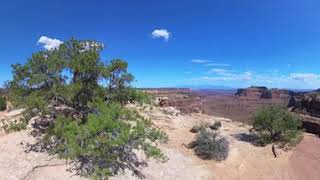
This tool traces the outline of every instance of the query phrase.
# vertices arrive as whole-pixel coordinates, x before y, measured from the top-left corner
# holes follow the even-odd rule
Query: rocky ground
[[[320,141],[317,137],[307,134],[297,148],[287,152],[281,151],[279,158],[274,158],[270,147],[257,147],[252,144],[248,135],[250,127],[239,122],[233,122],[229,119],[196,113],[190,114],[182,114],[174,108],[170,107],[147,107],[140,110],[141,114],[152,119],[155,125],[165,131],[170,137],[169,143],[160,146],[170,160],[164,163],[149,160],[149,166],[142,170],[147,179],[193,179],[219,179],[223,180],[236,179],[317,179],[320,175],[318,165],[320,161]],[[82,179],[65,170],[68,166],[65,161],[60,160],[45,153],[26,153],[24,150],[24,144],[34,141],[33,137],[29,135],[31,129],[30,125],[27,130],[8,134],[1,133],[0,140],[0,179]],[[203,122],[215,122],[222,121],[221,135],[225,136],[230,141],[230,151],[229,156],[225,161],[219,162],[202,160],[193,154],[193,151],[184,147],[183,144],[187,144],[194,139],[194,135],[189,130],[194,125]],[[7,121],[13,118],[18,118],[18,112],[14,111],[9,113],[1,113],[0,116],[1,121]],[[123,175],[112,177],[113,180],[137,179],[127,172]]]

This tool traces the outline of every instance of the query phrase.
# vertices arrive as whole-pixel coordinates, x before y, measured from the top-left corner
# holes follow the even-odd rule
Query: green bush
[[[229,151],[229,143],[227,139],[223,137],[218,137],[218,132],[210,130],[206,128],[200,128],[200,129],[197,134],[195,140],[188,144],[188,148],[190,148],[194,149],[195,154],[202,159],[209,160],[214,159],[212,160],[220,161],[224,160],[228,157]]]
[[[7,106],[6,99],[6,98],[2,96],[0,96],[0,111],[2,111],[6,110],[6,104]]]
[[[146,154],[148,158],[151,157],[165,161],[165,157],[156,145],[158,143],[165,143],[167,140],[167,135],[151,126],[151,122],[144,118],[134,111],[122,108],[120,104],[107,104],[100,102],[97,108],[97,113],[88,115],[88,121],[84,124],[80,124],[69,118],[63,117],[59,117],[55,123],[54,128],[50,130],[46,137],[47,143],[51,148],[50,152],[57,154],[61,157],[67,159],[72,160],[77,162],[78,166],[75,168],[80,175],[86,176],[88,175],[99,179],[120,173],[126,169],[132,170],[137,173],[139,167],[146,163],[139,160],[133,149],[142,150]]]
[[[108,94],[109,102],[119,102],[123,104],[132,103],[139,103],[140,105],[145,104],[151,104],[151,96],[141,90],[133,88],[125,88],[127,89],[123,89],[116,91],[115,91],[110,94]]]
[[[260,137],[262,145],[273,143],[279,143],[282,145],[294,145],[298,143],[302,133],[301,127],[302,123],[299,117],[288,111],[284,108],[276,105],[268,106],[259,108],[254,114],[253,117],[254,122],[253,125],[253,130],[258,133]]]
[[[145,92],[144,92],[141,90],[136,89],[132,89],[131,92],[130,97],[131,95],[130,99],[131,99],[139,103],[139,104],[143,104],[143,103],[147,104],[151,104],[151,100],[152,100],[151,96]]]
[[[201,129],[198,133],[195,140],[189,144],[189,147],[194,149],[195,154],[201,158],[206,160],[210,160],[212,159],[217,161],[221,161],[226,159],[228,157],[229,149],[229,143],[226,138],[221,137],[221,138],[216,137],[219,135],[215,132],[213,132],[203,129]]]

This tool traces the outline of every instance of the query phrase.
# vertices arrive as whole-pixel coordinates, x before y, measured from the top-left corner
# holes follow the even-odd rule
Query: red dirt
[[[318,180],[320,177],[320,168],[319,164],[320,160],[320,142],[319,138],[315,136],[310,134],[306,134],[303,140],[297,147],[290,158],[289,163],[289,173],[292,179],[295,180],[299,180],[303,179],[310,180]]]

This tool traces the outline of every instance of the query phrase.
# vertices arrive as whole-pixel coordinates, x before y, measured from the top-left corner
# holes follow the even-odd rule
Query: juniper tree
[[[253,117],[254,122],[253,125],[253,130],[258,133],[262,145],[271,144],[280,144],[282,146],[289,145],[293,146],[299,142],[301,133],[301,127],[302,123],[299,117],[288,111],[284,108],[276,105],[268,106],[259,108],[254,114]],[[274,145],[272,147],[275,158],[277,156]]]
[[[26,125],[30,118],[35,117],[46,122],[46,126],[42,128],[40,132],[44,133],[36,144],[30,146],[30,150],[45,150],[75,162],[75,169],[78,174],[86,176],[94,176],[100,178],[105,178],[110,175],[116,174],[127,169],[131,170],[135,175],[141,175],[138,168],[145,163],[137,158],[133,149],[143,150],[148,157],[164,158],[156,143],[167,141],[167,136],[162,132],[152,127],[152,123],[132,110],[126,109],[123,105],[130,100],[140,100],[146,102],[148,96],[130,86],[135,77],[127,71],[128,64],[124,60],[118,59],[112,60],[108,63],[102,60],[100,55],[104,45],[92,40],[80,40],[72,39],[63,43],[59,48],[37,52],[22,65],[18,64],[13,65],[13,80],[6,83],[10,93],[10,100],[17,106],[25,108],[25,118],[22,123]]]

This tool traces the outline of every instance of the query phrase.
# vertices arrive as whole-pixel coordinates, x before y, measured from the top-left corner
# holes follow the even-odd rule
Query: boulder
[[[164,109],[163,107],[163,111],[166,115],[167,114],[174,116],[178,116],[180,113],[181,115],[180,111],[173,107],[165,107]]]

